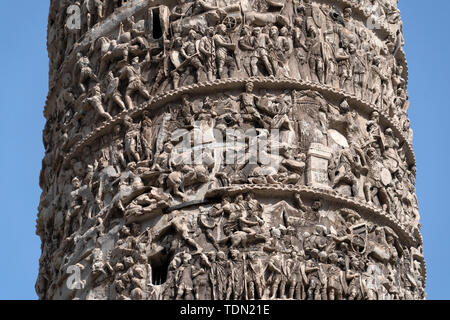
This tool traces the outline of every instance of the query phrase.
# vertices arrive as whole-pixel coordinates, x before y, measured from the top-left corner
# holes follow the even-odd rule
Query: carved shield
[[[180,52],[176,51],[172,51],[170,54],[170,58],[173,65],[177,68],[182,64],[182,58]]]
[[[390,172],[387,168],[383,168],[380,174],[381,180],[384,186],[388,186],[392,181],[392,176]]]
[[[201,225],[208,229],[213,229],[216,225],[215,220],[207,215],[205,214],[203,214],[199,216],[199,221]]]
[[[325,26],[326,20],[326,18],[322,11],[321,12],[320,8],[313,6],[312,11],[313,20],[320,29],[323,26]]]

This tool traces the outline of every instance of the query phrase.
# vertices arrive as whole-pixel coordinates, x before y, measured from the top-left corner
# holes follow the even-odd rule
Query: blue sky
[[[5,1],[0,12],[0,30],[2,30],[0,91],[0,169],[2,174],[0,181],[1,218],[0,223],[0,299],[37,299],[34,289],[40,253],[40,240],[35,234],[35,223],[40,194],[38,179],[44,151],[41,136],[45,121],[42,112],[48,89],[48,60],[46,52],[46,29],[49,0]],[[429,299],[450,299],[450,216],[446,201],[450,198],[447,187],[450,181],[449,151],[450,101],[445,95],[450,93],[450,49],[449,24],[450,0],[432,0],[424,4],[423,0],[400,0],[400,7],[403,16],[407,55],[410,74],[409,91],[411,103],[410,116],[415,135],[414,143],[418,166],[417,188],[422,218],[425,256],[427,260],[428,276],[427,291]]]

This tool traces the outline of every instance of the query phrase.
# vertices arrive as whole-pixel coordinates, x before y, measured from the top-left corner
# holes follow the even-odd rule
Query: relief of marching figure
[[[109,85],[108,79],[112,76],[121,77],[115,89],[126,98],[128,107],[140,96],[148,101],[150,92],[154,94],[168,90],[203,82],[209,82],[221,79],[251,77],[271,77],[311,82],[342,90],[363,100],[389,115],[401,128],[405,127],[408,107],[404,64],[397,54],[400,45],[395,37],[381,37],[373,30],[367,28],[366,21],[352,16],[352,7],[339,8],[325,3],[320,5],[308,0],[282,1],[233,1],[227,6],[219,0],[215,6],[206,1],[180,1],[171,9],[163,4],[136,12],[118,25],[114,31],[105,32],[93,42],[72,44],[73,63],[81,70],[70,70],[70,64],[61,68],[70,73],[81,73],[77,80],[80,88],[76,94],[82,95],[86,90],[86,86],[95,87],[99,82],[104,100]],[[366,7],[378,7],[373,12],[378,12],[385,7],[396,7],[387,0],[380,4],[376,1]],[[109,119],[103,111],[97,110],[104,118]],[[92,70],[90,64],[99,66],[98,70]],[[96,93],[94,99],[100,100]]]
[[[408,117],[407,68],[403,52],[402,24],[395,0],[334,1],[294,0],[113,0],[86,0],[78,1],[52,1],[49,21],[50,91],[44,113],[48,120],[42,136],[46,150],[40,178],[42,193],[36,229],[43,242],[36,290],[41,299],[194,300],[244,300],[267,299],[323,300],[400,300],[425,299],[426,272],[420,233],[420,218],[415,186],[416,166],[411,145],[413,134]],[[67,20],[75,6],[80,8],[80,28],[73,30]],[[79,281],[71,282],[73,269],[78,271]]]

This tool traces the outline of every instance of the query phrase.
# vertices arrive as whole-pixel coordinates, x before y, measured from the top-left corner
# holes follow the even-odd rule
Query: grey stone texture
[[[222,300],[279,299],[316,300],[425,300],[426,267],[423,256],[419,213],[415,189],[416,169],[408,117],[407,66],[403,49],[402,24],[396,0],[72,0],[51,0],[48,35],[50,89],[44,112],[47,120],[43,135],[46,151],[40,178],[42,193],[36,229],[43,242],[36,291],[41,299],[194,300],[209,299]]]

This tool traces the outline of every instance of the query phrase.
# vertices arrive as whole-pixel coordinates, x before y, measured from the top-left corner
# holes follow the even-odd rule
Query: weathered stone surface
[[[36,289],[41,299],[238,299],[312,299],[425,299],[425,273],[415,181],[416,171],[408,117],[407,68],[403,51],[402,25],[396,1],[388,0],[145,0],[126,1],[114,0],[51,1],[47,44],[50,57],[50,90],[45,109],[47,124],[44,131],[45,156],[39,181],[43,190],[36,227],[42,241],[42,254]]]

